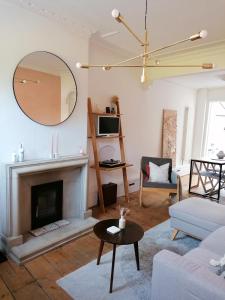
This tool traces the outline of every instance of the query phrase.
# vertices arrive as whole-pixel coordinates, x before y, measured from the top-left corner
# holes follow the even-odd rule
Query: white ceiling
[[[113,8],[117,8],[126,19],[128,23],[138,34],[143,35],[144,22],[145,0],[53,0],[7,0],[6,2],[18,5],[56,21],[64,24],[69,30],[74,31],[79,27],[92,33],[99,32],[100,35],[110,32],[119,31],[119,34],[107,38],[107,42],[111,43],[129,52],[140,53],[140,48],[137,43],[127,32],[124,28],[111,17],[111,12]],[[150,48],[154,49],[189,36],[194,33],[198,32],[202,29],[207,29],[209,34],[208,38],[204,40],[195,42],[194,45],[209,43],[221,40],[225,40],[225,20],[224,16],[225,10],[225,0],[148,0],[148,27],[150,35]],[[193,42],[190,42],[185,45],[189,47],[193,46]]]

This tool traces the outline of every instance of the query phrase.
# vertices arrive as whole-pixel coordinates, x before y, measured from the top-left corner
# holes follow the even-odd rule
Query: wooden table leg
[[[138,242],[135,242],[134,245],[135,256],[136,260],[137,268],[138,272],[140,270],[139,259],[139,253],[138,246]]]
[[[112,293],[113,282],[114,272],[115,259],[116,251],[116,244],[113,244],[113,253],[112,260],[111,275],[110,284],[110,288],[109,292]]]
[[[100,263],[100,261],[103,249],[104,245],[104,241],[101,240],[100,243],[98,255],[97,261],[97,265],[101,264]]]

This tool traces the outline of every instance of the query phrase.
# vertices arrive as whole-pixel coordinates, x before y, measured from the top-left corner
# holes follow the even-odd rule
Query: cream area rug
[[[188,251],[198,246],[199,241],[179,233],[178,238],[174,241],[170,240],[171,231],[169,220],[168,220],[145,232],[143,239],[139,243],[140,266],[141,270],[137,272],[133,245],[119,246],[116,252],[116,258],[114,274],[113,293],[109,295],[109,289],[111,269],[112,251],[102,256],[100,265],[98,267],[95,260],[75,271],[58,280],[57,284],[65,290],[73,299],[80,300],[101,300],[110,299],[149,300],[151,292],[151,283],[153,256],[162,249],[166,249],[183,255]]]

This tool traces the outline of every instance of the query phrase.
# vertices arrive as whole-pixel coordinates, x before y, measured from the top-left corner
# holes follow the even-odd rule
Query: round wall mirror
[[[43,51],[37,51],[39,52],[34,52],[24,57],[17,66],[14,74],[13,83],[14,94],[18,104],[23,112],[34,121],[44,125],[56,125],[61,123],[67,119],[72,113],[76,105],[77,99],[77,88],[75,79],[68,65],[59,57],[51,53]]]

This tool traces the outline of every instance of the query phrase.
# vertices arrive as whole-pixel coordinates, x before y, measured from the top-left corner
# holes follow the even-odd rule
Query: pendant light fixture
[[[159,61],[155,61],[155,64],[148,64],[149,59],[151,59],[153,55],[161,51],[180,44],[188,42],[192,42],[197,40],[207,38],[207,30],[202,30],[198,33],[192,35],[184,39],[151,51],[149,51],[149,41],[147,29],[147,20],[148,4],[147,0],[146,0],[145,4],[144,25],[144,39],[140,38],[130,27],[127,23],[124,18],[117,9],[113,9],[112,16],[115,20],[123,25],[138,42],[143,49],[142,53],[138,55],[125,60],[119,62],[115,64],[108,64],[96,65],[82,64],[79,62],[76,63],[76,67],[79,68],[89,69],[90,68],[101,68],[105,71],[109,71],[113,68],[120,68],[124,67],[129,68],[142,68],[141,79],[142,84],[147,80],[146,76],[146,72],[147,68],[175,68],[180,67],[184,68],[189,67],[193,68],[194,67],[205,69],[213,69],[213,63],[209,63],[186,65],[161,65]],[[127,65],[132,61],[137,60],[138,59],[142,59],[142,64]]]

